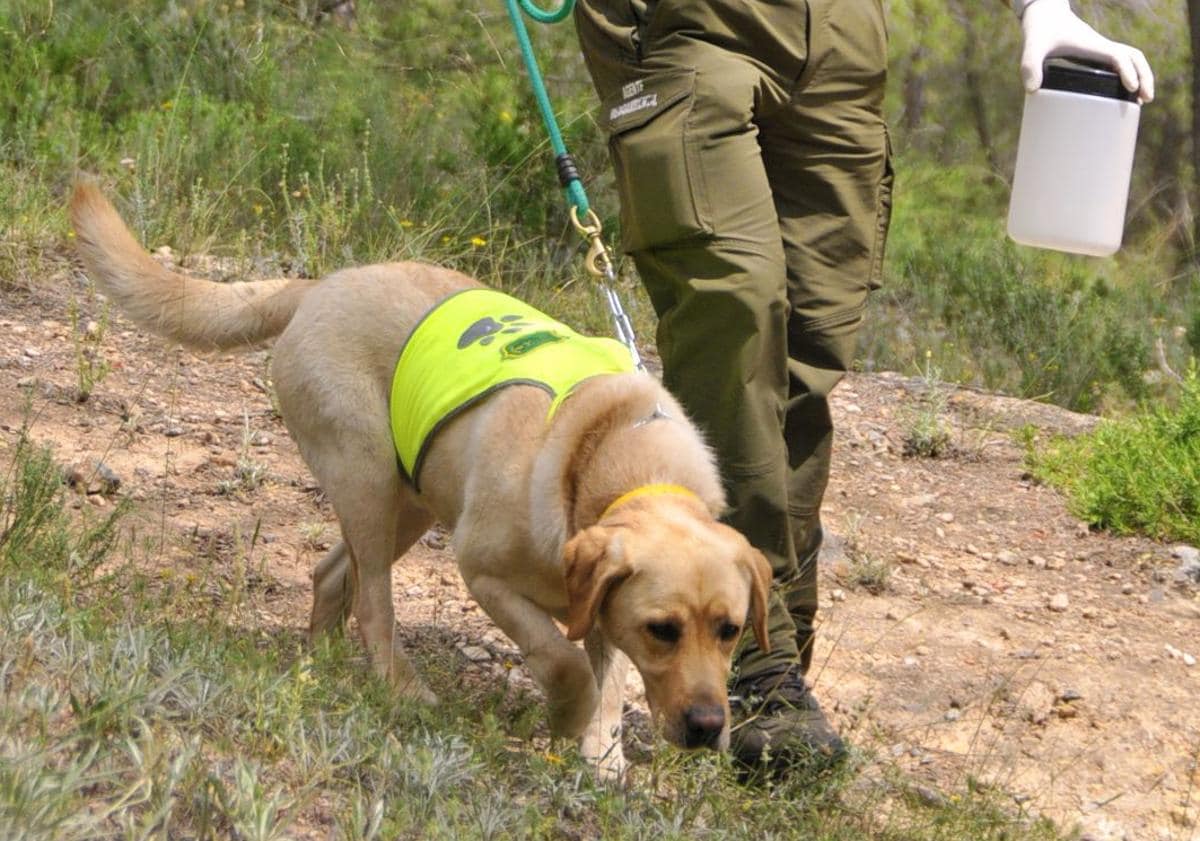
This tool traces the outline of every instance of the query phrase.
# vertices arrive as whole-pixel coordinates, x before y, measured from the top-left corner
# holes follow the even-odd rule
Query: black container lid
[[[1127,90],[1122,83],[1118,74],[1108,67],[1079,59],[1052,58],[1045,61],[1042,89],[1057,90],[1126,101],[1137,102],[1139,92]]]

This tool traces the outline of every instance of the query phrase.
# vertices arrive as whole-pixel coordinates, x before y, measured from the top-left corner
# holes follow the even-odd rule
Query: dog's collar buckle
[[[634,428],[638,428],[658,420],[673,420],[672,416],[665,411],[660,404],[656,404],[655,408],[652,413],[634,422]]]

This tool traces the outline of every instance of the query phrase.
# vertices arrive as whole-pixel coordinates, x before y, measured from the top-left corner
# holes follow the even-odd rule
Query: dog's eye
[[[718,635],[721,640],[725,642],[731,642],[737,639],[741,631],[741,627],[731,622],[722,622],[718,629]]]
[[[660,641],[666,643],[674,643],[678,641],[681,635],[681,628],[676,622],[649,622],[646,627],[651,636]]]

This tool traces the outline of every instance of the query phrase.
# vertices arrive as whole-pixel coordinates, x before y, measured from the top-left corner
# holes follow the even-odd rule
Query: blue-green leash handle
[[[530,0],[504,0],[512,23],[538,106],[554,152],[560,183],[566,193],[572,221],[577,230],[588,239],[590,246],[586,261],[587,270],[602,281],[603,292],[613,320],[618,339],[626,346],[637,369],[643,371],[645,367],[637,348],[632,326],[613,287],[615,274],[611,258],[603,243],[599,218],[591,209],[577,169],[565,147],[521,11],[540,23],[556,23],[565,19],[573,10],[574,0],[563,0],[559,8],[549,11],[539,8]]]
[[[520,8],[535,21],[545,24],[561,22],[572,12],[575,0],[564,0],[558,9],[550,11],[541,9],[529,0],[519,0]]]
[[[530,37],[521,14],[522,10],[537,22],[544,23],[555,23],[567,18],[574,5],[574,0],[564,0],[559,8],[551,12],[544,11],[532,4],[531,0],[505,0],[510,19],[514,28],[522,55],[533,89],[534,95],[546,128],[559,172],[560,183],[565,191],[570,205],[575,208],[580,218],[586,218],[591,210],[577,170],[566,149],[532,46]]]

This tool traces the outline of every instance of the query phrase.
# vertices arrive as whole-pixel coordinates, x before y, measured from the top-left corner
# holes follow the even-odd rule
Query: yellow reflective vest
[[[402,468],[416,483],[428,446],[440,428],[459,413],[500,388],[514,384],[533,385],[546,390],[552,398],[547,420],[580,382],[600,374],[633,371],[633,363],[628,349],[615,339],[584,337],[522,301],[492,289],[474,288],[455,293],[439,303],[422,318],[402,348],[393,378],[389,401],[392,435]]]

